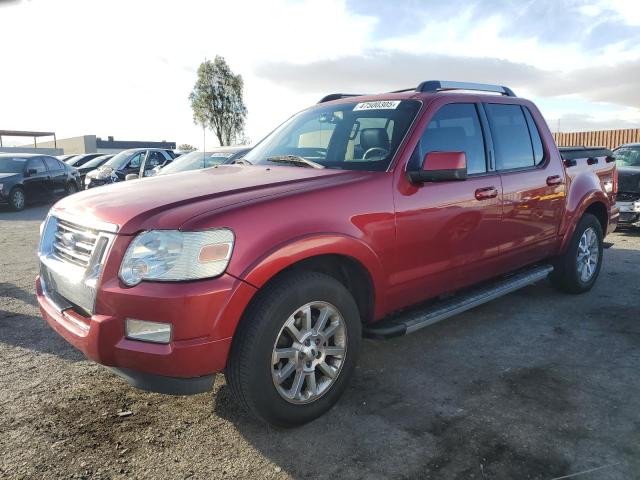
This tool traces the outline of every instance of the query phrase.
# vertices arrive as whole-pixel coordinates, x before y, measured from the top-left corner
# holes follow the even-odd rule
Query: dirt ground
[[[222,375],[217,378],[214,393],[187,397],[172,397],[135,391],[104,368],[86,360],[41,321],[34,296],[38,227],[49,207],[37,205],[17,214],[0,207],[0,478],[204,478],[531,479],[577,478],[581,480],[640,478],[640,232],[620,232],[610,236],[603,270],[594,291],[582,296],[564,296],[542,282],[410,336],[386,341],[365,341],[353,384],[330,414],[302,428],[279,431],[249,419],[232,401]]]

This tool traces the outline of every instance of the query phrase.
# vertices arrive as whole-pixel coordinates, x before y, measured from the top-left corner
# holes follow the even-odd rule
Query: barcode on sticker
[[[401,101],[397,100],[393,101],[379,101],[365,102],[359,103],[354,107],[353,111],[371,110],[388,109],[396,109]]]

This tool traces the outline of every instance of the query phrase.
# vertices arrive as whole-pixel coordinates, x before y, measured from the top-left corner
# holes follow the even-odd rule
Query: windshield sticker
[[[396,100],[394,101],[379,101],[365,102],[359,103],[354,107],[353,111],[375,110],[388,109],[396,109],[401,102],[402,101]]]

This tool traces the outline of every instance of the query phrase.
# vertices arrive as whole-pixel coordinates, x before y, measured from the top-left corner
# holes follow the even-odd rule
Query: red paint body
[[[602,161],[593,166],[580,159],[577,166],[566,170],[543,117],[532,103],[518,98],[490,96],[490,102],[522,104],[530,109],[542,137],[546,160],[541,167],[509,173],[492,172],[460,181],[416,185],[408,182],[406,164],[429,120],[443,104],[459,102],[470,103],[487,101],[487,96],[453,93],[420,93],[410,92],[363,97],[362,101],[413,98],[423,101],[421,109],[386,173],[290,167],[233,165],[158,177],[89,190],[57,204],[53,209],[75,215],[89,215],[121,227],[107,260],[99,286],[95,316],[80,319],[91,327],[86,335],[49,306],[37,281],[38,298],[44,318],[65,338],[92,359],[103,364],[168,376],[195,377],[224,369],[234,333],[249,302],[262,286],[284,269],[311,257],[328,254],[347,257],[361,264],[371,280],[373,304],[369,321],[378,321],[390,312],[552,257],[563,251],[580,216],[589,208],[603,209],[605,231],[612,231],[617,221],[614,196],[604,192],[603,182],[614,175],[615,165]],[[221,227],[233,229],[236,241],[227,273],[216,279],[179,283],[144,282],[129,289],[118,279],[118,270],[126,248],[138,232],[155,229],[203,230]],[[125,317],[173,323],[173,343],[164,346],[124,339]]]

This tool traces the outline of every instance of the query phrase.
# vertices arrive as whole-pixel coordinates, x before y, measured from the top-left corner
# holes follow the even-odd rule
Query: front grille
[[[41,263],[40,282],[44,293],[59,311],[72,307],[78,312],[94,313],[98,282],[111,245],[118,229],[117,225],[86,217],[75,218],[65,214],[51,213],[43,226],[38,255]]]
[[[87,267],[89,263],[98,238],[98,232],[63,220],[58,220],[53,245],[54,253],[60,260],[83,267]]]
[[[618,192],[616,196],[616,200],[618,201],[625,202],[633,202],[639,200],[640,200],[640,193],[622,192]]]

